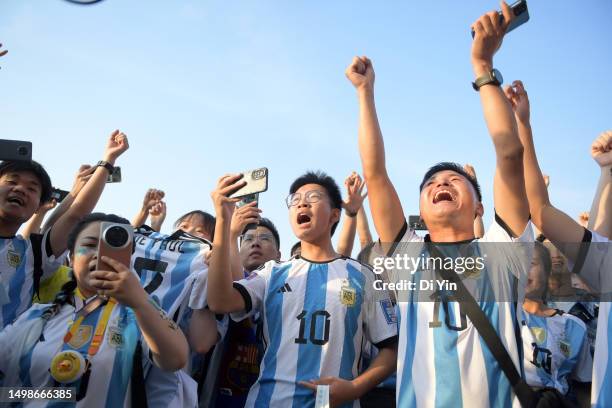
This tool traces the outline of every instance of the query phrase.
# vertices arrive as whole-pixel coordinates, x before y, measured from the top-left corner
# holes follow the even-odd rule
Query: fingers
[[[504,16],[503,22],[500,26],[500,28],[503,29],[504,34],[509,24],[513,21],[515,17],[513,12],[509,5],[504,1],[502,1],[501,3],[501,7],[503,18]]]
[[[89,273],[90,282],[94,280],[99,281],[110,281],[119,280],[120,278],[116,271],[99,270],[95,270]]]
[[[110,266],[117,272],[125,272],[125,271],[129,272],[128,268],[123,264],[119,262],[112,258],[106,256],[102,256],[101,259],[103,262]]]
[[[316,392],[317,388],[317,384],[312,382],[299,381],[298,384],[304,387]]]

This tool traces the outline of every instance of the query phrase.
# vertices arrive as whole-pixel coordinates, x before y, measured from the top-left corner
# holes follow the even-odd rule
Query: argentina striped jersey
[[[318,263],[297,257],[282,263],[271,261],[245,279],[234,283],[234,287],[243,295],[247,311],[231,315],[236,321],[261,312],[264,338],[267,347],[262,361],[258,380],[250,390],[246,406],[265,407],[314,407],[315,393],[297,383],[327,376],[338,377],[349,380],[357,377],[361,351],[365,339],[380,347],[395,343],[397,334],[396,319],[393,307],[386,294],[374,293],[373,285],[374,275],[371,269],[349,258],[338,258],[328,262]],[[359,406],[359,402],[355,401],[347,406]]]

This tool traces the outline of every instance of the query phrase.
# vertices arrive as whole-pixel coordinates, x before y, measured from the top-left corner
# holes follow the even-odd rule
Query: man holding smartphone
[[[426,238],[419,237],[407,224],[402,205],[385,167],[385,151],[374,102],[374,71],[371,61],[365,57],[355,57],[345,74],[357,91],[360,109],[359,146],[374,224],[382,242],[389,244],[402,242],[406,245],[393,244],[389,256],[399,254],[397,248],[407,248],[410,242],[417,243],[412,246],[423,249],[422,242],[464,243],[473,242],[480,248],[480,242],[528,243],[534,239],[529,223],[529,213],[523,176],[522,150],[512,109],[500,86],[502,76],[493,67],[493,56],[500,46],[507,27],[514,19],[507,4],[503,3],[503,24],[494,11],[481,16],[473,25],[475,33],[471,54],[475,80],[472,87],[479,92],[486,122],[495,148],[497,166],[494,185],[495,221],[483,238],[475,240],[474,219],[483,213],[479,184],[459,164],[445,162],[435,165],[425,174],[420,189],[420,214],[430,232]],[[471,320],[465,315],[462,303],[446,298],[442,301],[424,301],[412,292],[401,298],[399,304],[400,337],[398,357],[397,404],[402,407],[433,406],[515,406],[519,404],[509,380]],[[477,297],[480,283],[493,286],[503,297],[495,302],[481,302],[481,314],[504,346],[510,362],[520,379],[521,365],[520,352],[521,344],[517,342],[517,304],[509,301],[524,284],[530,264],[530,257],[501,251],[486,265],[486,269],[465,285],[471,288],[467,295]],[[434,269],[421,268],[408,274],[415,284],[421,276],[434,277],[439,276]]]
[[[395,368],[397,332],[394,312],[383,307],[388,298],[378,300],[372,290],[373,272],[366,266],[336,253],[332,245],[331,238],[340,218],[342,199],[338,186],[332,178],[322,173],[306,173],[293,182],[286,201],[292,228],[302,247],[301,255],[284,262],[270,261],[244,279],[233,283],[230,244],[231,220],[237,199],[229,198],[232,193],[244,185],[240,175],[222,177],[211,195],[215,205],[217,219],[214,247],[210,261],[207,292],[209,306],[215,313],[231,313],[234,320],[242,320],[258,312],[262,314],[264,340],[267,345],[257,383],[250,389],[247,406],[266,407],[313,406],[316,394],[327,395],[332,406],[354,401],[393,372]],[[357,371],[362,342],[367,339],[382,350],[369,369],[359,376]]]

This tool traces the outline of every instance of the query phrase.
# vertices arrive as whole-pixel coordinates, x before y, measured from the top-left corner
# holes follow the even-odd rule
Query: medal
[[[57,353],[52,360],[50,370],[51,375],[57,382],[65,384],[73,383],[82,377],[86,370],[86,362],[83,356],[78,351],[68,350]]]

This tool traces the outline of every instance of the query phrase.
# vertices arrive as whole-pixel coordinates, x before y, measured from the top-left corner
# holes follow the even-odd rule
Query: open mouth
[[[440,190],[435,194],[433,199],[433,203],[436,204],[440,202],[445,201],[453,202],[454,198],[451,192],[447,190]]]
[[[20,206],[24,206],[25,203],[24,200],[19,197],[15,196],[12,196],[7,199],[7,200],[9,203],[16,204]]]
[[[252,251],[249,256],[254,257],[261,257],[263,254],[259,251]]]
[[[311,220],[310,216],[306,214],[302,213],[299,213],[297,219],[297,224],[299,225],[310,222]]]

